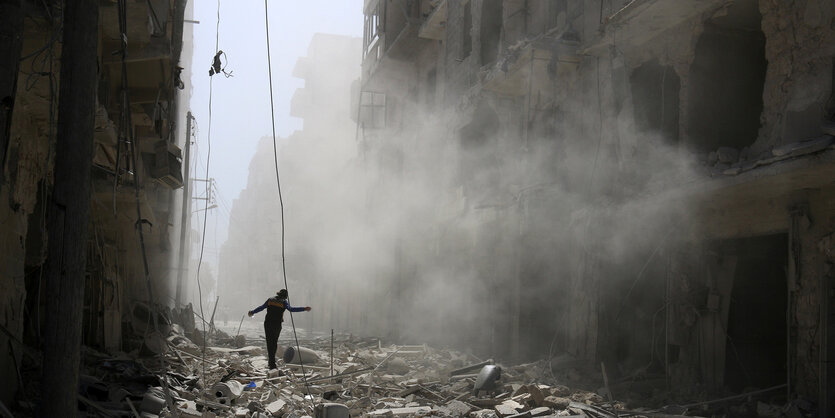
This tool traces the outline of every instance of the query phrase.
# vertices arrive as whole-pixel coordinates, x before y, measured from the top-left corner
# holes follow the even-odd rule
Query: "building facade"
[[[619,378],[641,372],[661,375],[672,388],[742,389],[785,385],[787,396],[816,400],[822,412],[833,413],[833,273],[832,268],[834,129],[833,60],[835,56],[835,6],[824,0],[787,3],[758,0],[672,2],[659,0],[426,0],[366,0],[361,89],[357,97],[360,153],[364,169],[376,179],[367,192],[369,219],[394,211],[402,217],[391,231],[387,256],[396,262],[377,268],[390,299],[388,328],[476,348],[490,355],[519,360],[542,358],[561,351],[606,368]],[[443,301],[440,307],[407,302],[416,295]]]
[[[176,260],[181,212],[182,165],[186,126],[185,109],[178,104],[189,70],[182,74],[181,61],[186,1],[153,0],[146,2],[101,2],[87,8],[80,3],[12,1],[0,5],[3,34],[3,132],[0,144],[3,150],[0,197],[0,300],[3,353],[0,357],[0,372],[7,378],[0,389],[0,401],[12,407],[20,376],[33,364],[40,366],[79,362],[80,343],[102,351],[115,352],[137,348],[149,327],[147,306],[173,306]],[[51,248],[80,248],[87,260],[79,274],[58,273],[63,279],[56,282],[49,271]],[[63,366],[44,373],[58,375],[58,386],[43,382],[44,397],[60,406],[75,406],[76,376],[67,375]],[[63,159],[91,170],[89,194],[80,190],[60,195],[54,189],[67,173],[55,162]],[[60,225],[55,216],[68,201],[78,207],[89,206],[89,219],[67,217]],[[62,65],[75,66],[88,54],[96,60],[83,64],[95,73],[91,83],[83,84],[75,71],[62,71]],[[61,316],[70,321],[54,335],[47,335],[48,324],[61,324]],[[62,103],[72,101],[77,94],[79,107],[61,115]],[[85,133],[89,127],[94,136],[79,140],[66,134],[76,129]],[[95,120],[73,120],[69,114],[86,114],[89,110]],[[84,159],[84,144],[92,144],[92,161]],[[77,282],[84,293],[67,292]],[[69,393],[60,399],[47,397],[62,391]],[[77,18],[82,28],[63,20]],[[85,30],[98,35],[84,37],[78,34]],[[144,246],[140,242],[139,227],[144,237]],[[71,236],[72,230],[87,232]]]

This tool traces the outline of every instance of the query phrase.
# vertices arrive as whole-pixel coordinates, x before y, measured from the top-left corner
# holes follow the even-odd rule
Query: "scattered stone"
[[[707,160],[706,158],[707,165],[711,166],[715,165],[718,161],[718,155],[716,151],[711,151],[707,156]]]
[[[731,164],[737,162],[739,158],[739,152],[737,149],[729,147],[721,147],[717,149],[716,154],[718,162],[723,163]]]
[[[287,402],[280,400],[275,400],[266,406],[265,408],[267,412],[274,416],[280,416],[281,412],[284,408]]]
[[[181,328],[173,325],[167,339],[172,349],[152,358],[131,360],[109,358],[106,354],[96,353],[95,360],[85,359],[84,364],[98,364],[87,373],[90,377],[84,395],[91,408],[102,408],[117,416],[172,416],[159,377],[167,374],[171,401],[182,417],[228,417],[339,418],[367,416],[374,417],[461,417],[484,418],[545,417],[578,415],[600,417],[615,416],[615,410],[641,410],[639,405],[628,405],[623,402],[607,402],[598,394],[561,385],[547,385],[542,383],[579,381],[577,386],[589,387],[588,376],[595,375],[575,357],[564,355],[533,363],[504,367],[454,351],[433,349],[422,346],[385,346],[376,339],[344,337],[334,343],[333,373],[330,366],[330,339],[309,339],[304,341],[311,353],[327,353],[328,366],[305,363],[304,372],[296,365],[279,362],[278,369],[268,370],[263,348],[256,345],[242,345],[240,339],[231,338],[220,340],[223,347],[207,346],[203,362],[203,350],[182,334]],[[748,411],[755,409],[762,416],[773,416],[775,405],[750,404]],[[794,409],[776,407],[778,411],[802,412],[804,408],[792,405]],[[619,395],[628,396],[627,391],[617,390]],[[166,359],[165,368],[161,367],[160,358]],[[95,389],[103,395],[97,399]],[[408,354],[400,357],[401,349]],[[410,354],[420,351],[422,356]]]
[[[495,406],[494,408],[499,415],[503,417],[516,414],[525,408],[525,406],[513,400],[507,400]]]
[[[532,417],[537,417],[546,416],[550,414],[551,414],[551,409],[547,407],[540,407],[532,409],[529,412]]]
[[[350,418],[349,409],[344,405],[336,403],[324,403],[316,406],[315,413],[315,418]]]
[[[561,397],[553,396],[547,396],[543,402],[543,406],[555,409],[560,410],[567,408],[571,401],[570,399]]]

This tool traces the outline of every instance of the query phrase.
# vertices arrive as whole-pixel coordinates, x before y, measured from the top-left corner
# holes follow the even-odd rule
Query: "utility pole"
[[[4,183],[4,176],[6,157],[9,142],[12,114],[16,93],[22,44],[23,22],[22,0],[0,0],[0,184]]]
[[[45,289],[48,302],[46,314],[43,350],[41,403],[35,416],[76,416],[86,263],[87,234],[90,211],[92,157],[97,80],[98,22],[99,4],[98,0],[73,0],[65,3],[61,64],[53,193],[48,205],[48,246]]]
[[[190,166],[190,153],[191,133],[193,116],[189,110],[186,116],[186,134],[184,162],[183,201],[182,206],[179,257],[179,265],[177,279],[175,298],[176,307],[183,306],[182,294],[183,292],[183,282],[184,272],[187,266],[186,253],[188,233],[190,229],[191,200],[191,180],[189,176]]]

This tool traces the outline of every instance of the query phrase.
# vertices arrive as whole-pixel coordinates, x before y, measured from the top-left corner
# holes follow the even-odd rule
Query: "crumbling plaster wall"
[[[763,95],[763,109],[759,139],[751,149],[756,152],[762,152],[776,145],[793,142],[820,134],[819,127],[821,121],[833,115],[825,115],[824,111],[827,101],[832,94],[833,62],[835,55],[835,3],[830,0],[810,0],[786,1],[760,0],[759,4],[762,17],[762,29],[766,36],[766,57],[768,64]]]
[[[833,278],[832,237],[835,230],[835,200],[831,197],[834,190],[808,191],[799,204],[794,205],[791,209],[791,253],[789,273],[790,311],[790,374],[794,391],[807,398],[818,399],[819,383],[827,363],[833,354],[821,351],[822,336],[827,336],[826,326],[832,327],[821,315],[821,309],[826,306],[824,300],[832,290]]]
[[[763,109],[758,139],[742,156],[753,158],[775,146],[820,135],[819,122],[831,116],[826,114],[826,105],[832,95],[833,61],[835,54],[835,4],[826,0],[810,0],[803,2],[778,2],[770,0],[760,0],[759,9],[762,16],[761,26],[766,38],[767,71],[763,91]],[[704,29],[704,23],[712,17],[724,15],[727,4],[719,6],[669,29],[661,35],[643,45],[630,45],[627,39],[612,46],[620,54],[629,72],[648,60],[658,59],[661,65],[672,65],[680,79],[680,137],[683,143],[688,143],[690,95],[695,94],[690,85],[690,73],[695,54],[695,47]],[[574,22],[575,28],[580,28],[579,23],[584,23],[582,32],[587,39],[595,34],[587,28],[599,26],[585,12],[583,20]],[[590,10],[595,4],[587,3],[583,9]]]

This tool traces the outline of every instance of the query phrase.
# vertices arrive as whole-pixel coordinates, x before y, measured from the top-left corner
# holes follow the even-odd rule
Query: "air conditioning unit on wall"
[[[172,189],[176,189],[183,186],[182,168],[182,151],[174,144],[164,140],[156,142],[154,149],[155,151],[154,164],[151,173],[152,177]]]

